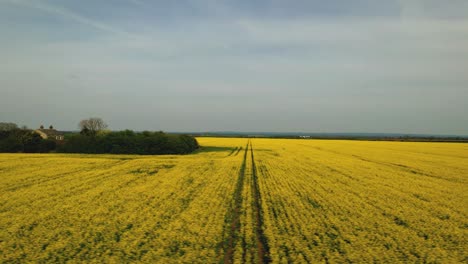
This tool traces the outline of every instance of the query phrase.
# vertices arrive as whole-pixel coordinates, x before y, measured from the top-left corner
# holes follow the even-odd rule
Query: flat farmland
[[[468,233],[468,144],[349,141],[225,138],[197,138],[202,148],[194,154],[153,156],[125,155],[30,154],[0,154],[0,262],[84,262],[209,263],[352,263],[359,262],[462,263],[468,261],[467,237]]]

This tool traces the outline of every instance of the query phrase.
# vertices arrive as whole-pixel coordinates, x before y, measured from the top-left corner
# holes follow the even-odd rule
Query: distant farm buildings
[[[45,129],[43,125],[41,125],[39,129],[35,130],[35,132],[39,134],[43,139],[50,139],[60,141],[64,140],[64,135],[60,132],[55,129],[54,128],[52,125],[48,128],[50,129]]]

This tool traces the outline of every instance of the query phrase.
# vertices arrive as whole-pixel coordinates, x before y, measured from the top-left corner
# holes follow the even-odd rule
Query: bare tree
[[[82,132],[84,131],[86,133],[95,134],[99,131],[106,129],[108,127],[107,125],[101,118],[93,117],[94,118],[85,119],[80,121],[79,123],[79,127]]]

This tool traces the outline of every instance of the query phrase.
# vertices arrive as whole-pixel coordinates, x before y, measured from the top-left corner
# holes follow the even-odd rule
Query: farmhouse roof
[[[54,129],[38,129],[35,131],[39,131],[47,135],[47,136],[51,136],[62,135],[64,134]]]
[[[38,129],[34,131],[39,134],[42,138],[46,139],[50,139],[59,140],[59,141],[64,140],[64,136],[63,133],[60,132],[53,128],[51,125],[49,129],[46,129],[42,126]]]

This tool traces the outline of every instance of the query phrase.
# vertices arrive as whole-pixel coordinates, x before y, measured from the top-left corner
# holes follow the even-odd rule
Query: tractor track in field
[[[224,243],[223,247],[224,251],[224,263],[234,263],[234,252],[236,244],[240,242],[240,218],[242,211],[242,200],[243,202],[242,194],[244,186],[245,173],[249,143],[248,142],[245,148],[243,160],[240,168],[236,185],[233,196],[234,204],[229,210],[226,216],[226,221],[228,225],[228,230],[225,232],[228,233],[228,237],[224,239]]]
[[[259,260],[263,263],[270,263],[271,261],[268,242],[264,233],[263,228],[264,223],[263,222],[263,213],[261,199],[261,193],[259,187],[258,179],[257,170],[254,157],[254,153],[251,141],[250,144],[250,148],[252,163],[252,192],[254,204],[253,202],[254,209],[253,207],[255,227],[255,233],[257,248],[257,255]]]
[[[258,263],[270,263],[271,261],[268,243],[263,230],[263,213],[261,199],[261,193],[259,187],[257,171],[255,163],[254,152],[251,141],[249,140],[244,151],[244,157],[239,172],[235,190],[233,196],[234,203],[226,215],[227,230],[225,232],[227,235],[224,240],[223,247],[224,251],[224,255],[222,263],[234,263],[234,258],[236,246],[240,243],[242,243],[243,257],[243,261],[246,261],[245,254],[248,249],[246,247],[244,238],[241,233],[241,215],[245,209],[243,207],[243,200],[245,199],[242,195],[245,184],[250,184],[252,192],[252,217],[254,228],[255,248],[251,249],[256,256]],[[247,180],[246,170],[248,157],[249,159],[250,157],[252,166],[251,170],[252,176]]]

